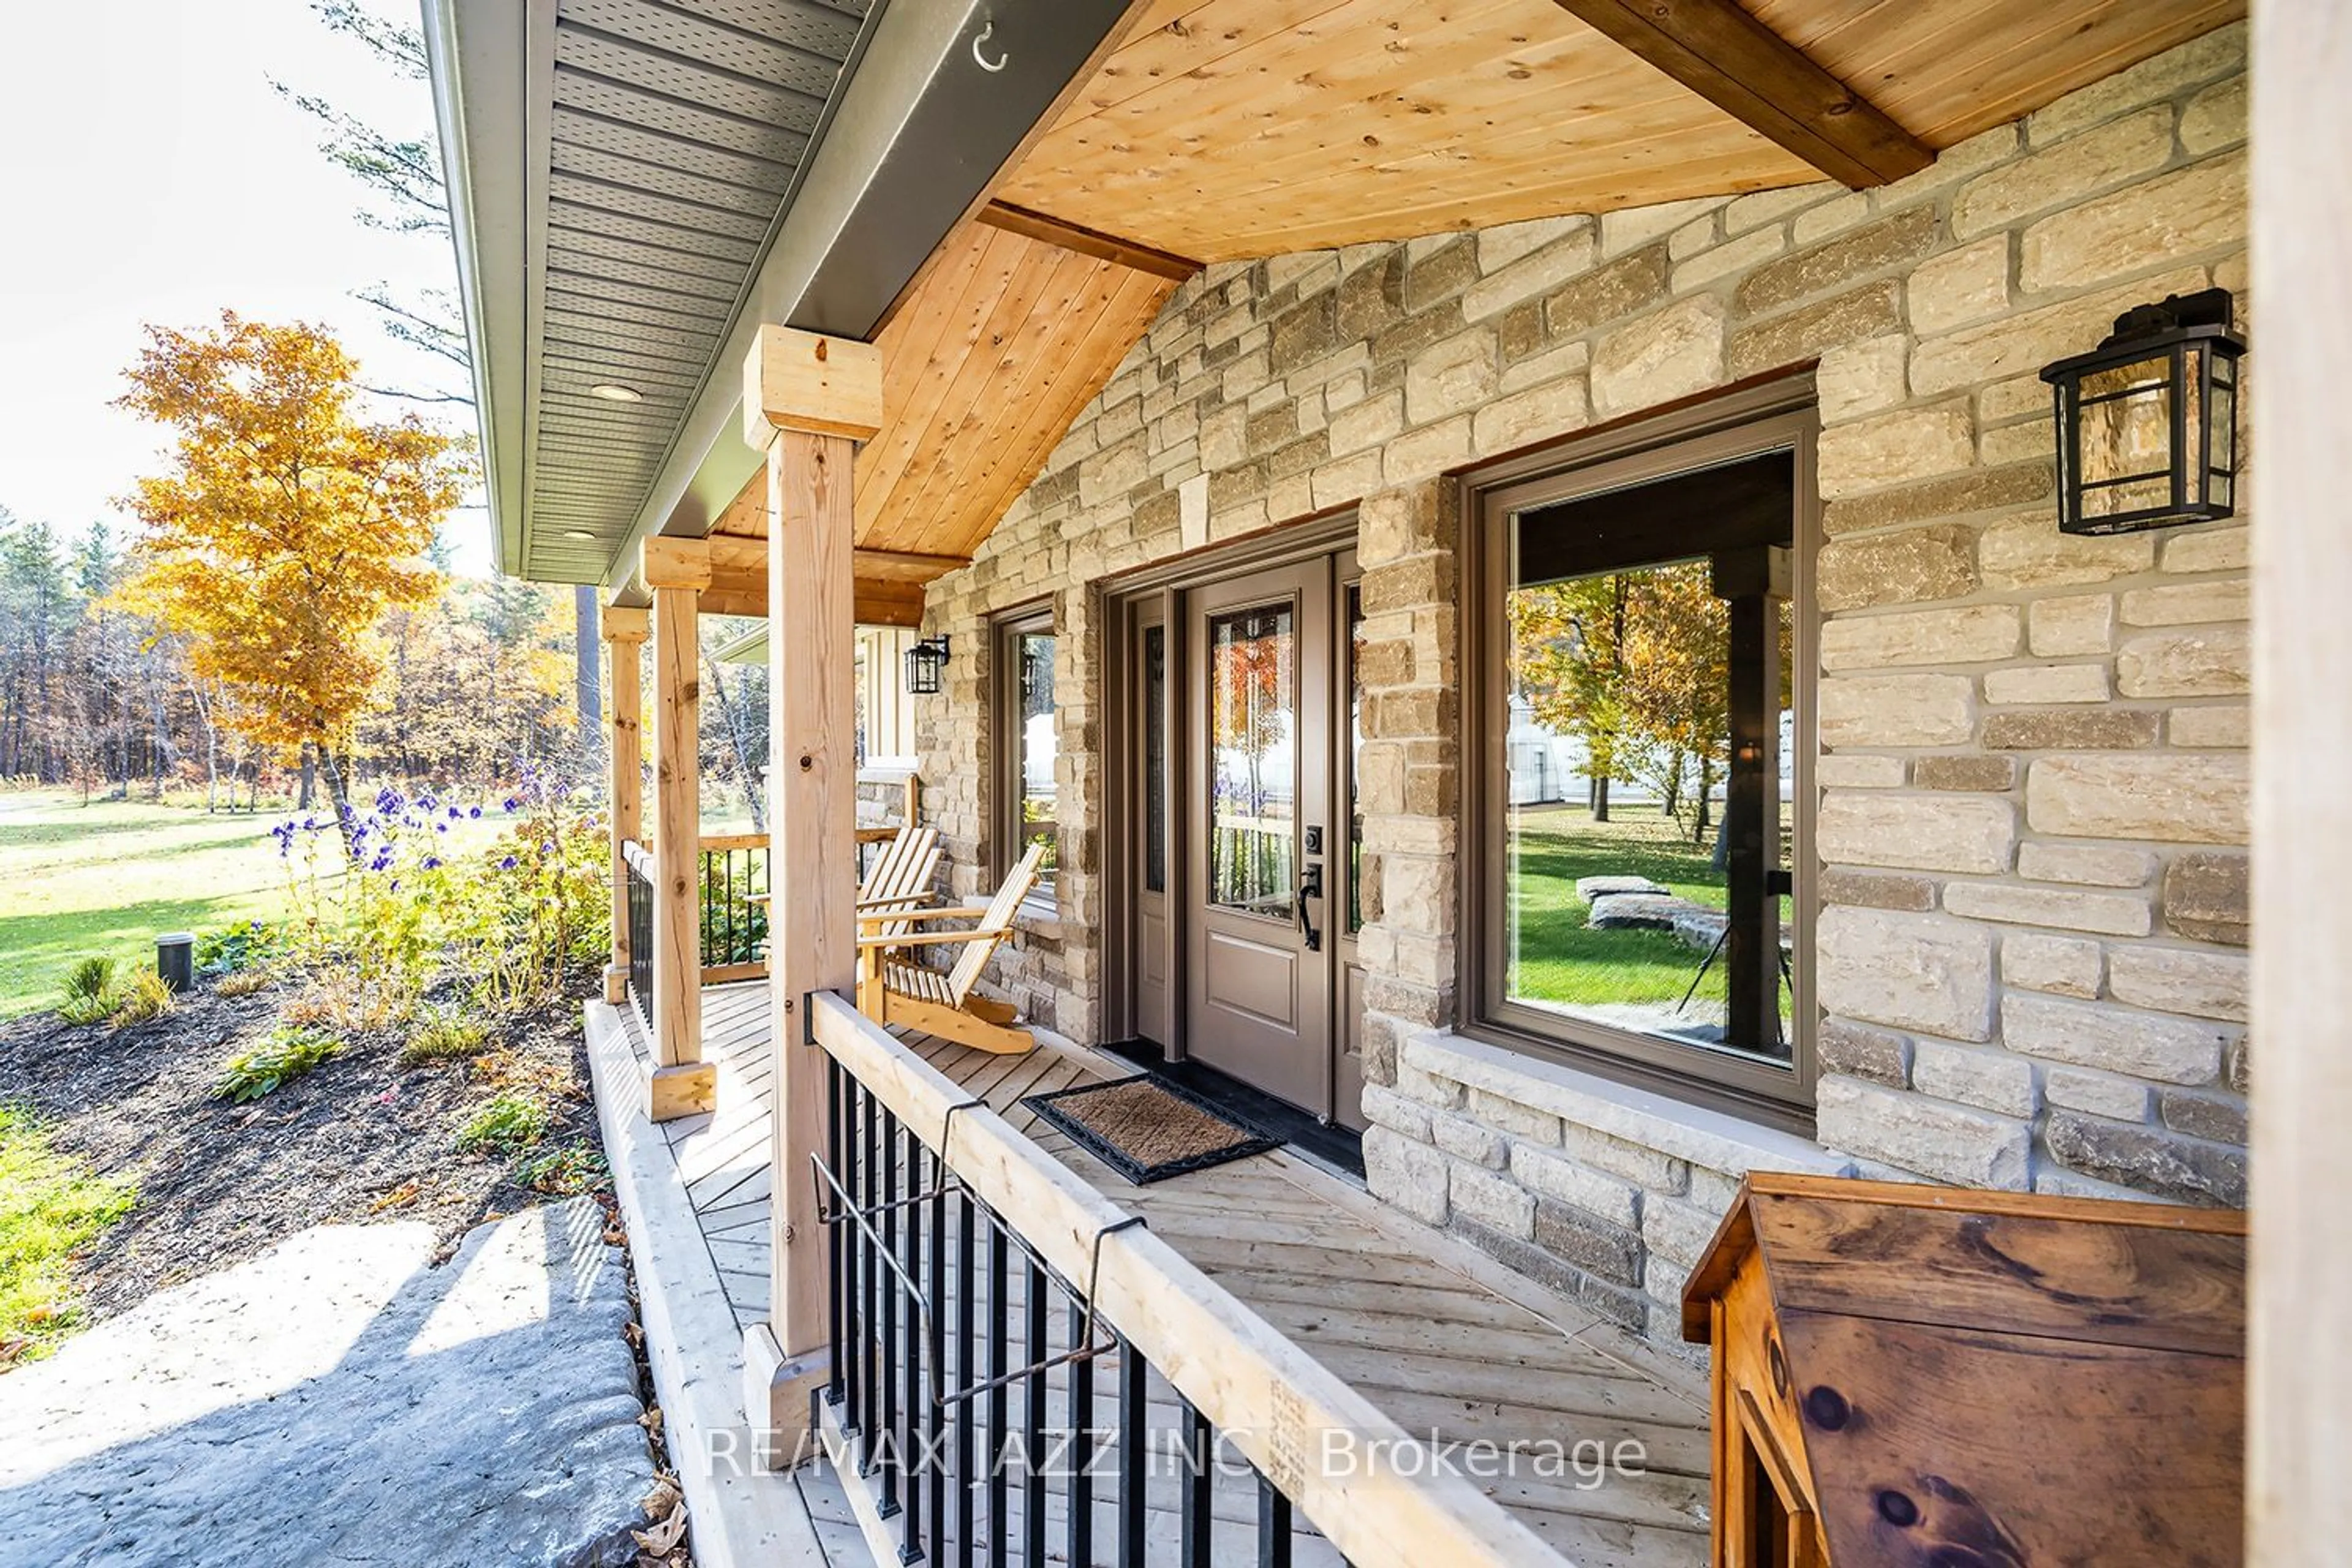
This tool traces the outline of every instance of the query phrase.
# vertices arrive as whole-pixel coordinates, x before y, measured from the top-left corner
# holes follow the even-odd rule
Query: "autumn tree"
[[[190,668],[230,695],[221,712],[257,743],[317,756],[340,815],[349,801],[352,736],[384,671],[378,625],[388,611],[430,598],[437,578],[423,559],[441,519],[460,498],[467,463],[457,440],[409,416],[392,423],[367,423],[353,412],[356,365],[331,338],[310,326],[251,323],[226,311],[217,329],[187,333],[153,327],[120,405],[177,431],[171,472],[141,479],[126,505],[150,530],[122,600],[186,640]]]

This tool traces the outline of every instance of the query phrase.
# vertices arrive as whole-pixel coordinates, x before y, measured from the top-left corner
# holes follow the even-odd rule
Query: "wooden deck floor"
[[[1576,1473],[1539,1475],[1529,1463],[1484,1484],[1499,1500],[1582,1568],[1650,1568],[1705,1562],[1708,1413],[1702,1379],[1588,1311],[1522,1280],[1457,1242],[1402,1217],[1346,1180],[1280,1151],[1138,1189],[1034,1118],[1021,1098],[1124,1071],[1091,1053],[1049,1041],[1024,1058],[992,1057],[919,1036],[907,1043],[1123,1207],[1147,1216],[1151,1229],[1415,1436],[1501,1446],[1638,1442],[1643,1468],[1584,1485]],[[710,989],[705,996],[706,1055],[718,1063],[719,1111],[664,1128],[740,1324],[764,1319],[768,1289],[769,1120],[772,1089],[765,988],[757,984]]]

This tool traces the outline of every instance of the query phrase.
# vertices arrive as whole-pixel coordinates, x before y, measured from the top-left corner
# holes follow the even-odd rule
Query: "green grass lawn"
[[[131,1207],[134,1194],[129,1184],[93,1176],[80,1161],[53,1151],[44,1131],[22,1108],[0,1104],[0,1368],[23,1355],[37,1355],[72,1326],[76,1311],[70,1256]]]
[[[130,965],[152,963],[155,935],[174,931],[200,931],[247,918],[278,919],[286,905],[286,869],[269,836],[283,812],[206,816],[201,809],[135,801],[82,803],[72,791],[0,792],[0,885],[8,890],[0,911],[0,1019],[55,1006],[65,970],[80,956],[109,953]]]
[[[1689,843],[1689,829],[1651,806],[1619,805],[1608,823],[1594,823],[1581,806],[1515,810],[1513,903],[1517,938],[1509,989],[1516,998],[1570,1005],[1674,1004],[1681,999],[1705,955],[1668,931],[1593,930],[1585,925],[1590,908],[1575,892],[1579,878],[1607,875],[1645,877],[1685,899],[1719,909],[1727,903],[1723,879],[1709,865],[1713,837],[1701,846]],[[1719,1016],[1726,998],[1723,964],[1712,966],[1691,1005],[1695,1017]]]

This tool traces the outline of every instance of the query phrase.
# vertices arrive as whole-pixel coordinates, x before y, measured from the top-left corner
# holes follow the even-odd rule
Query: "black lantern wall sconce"
[[[941,637],[919,640],[908,648],[904,656],[906,693],[915,695],[933,695],[940,692],[942,673],[949,655],[949,637]]]
[[[2054,390],[2061,531],[2099,536],[2233,516],[2237,453],[2238,365],[2246,345],[2233,331],[2233,299],[2226,289],[2211,289],[2136,308],[2116,319],[2114,332],[2094,351],[2050,364],[2040,374]]]

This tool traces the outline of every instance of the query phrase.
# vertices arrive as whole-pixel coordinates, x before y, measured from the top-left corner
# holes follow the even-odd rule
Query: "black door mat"
[[[1279,1142],[1226,1116],[1192,1093],[1146,1075],[1026,1097],[1022,1102],[1134,1184],[1141,1185],[1211,1167],[1280,1146]]]

